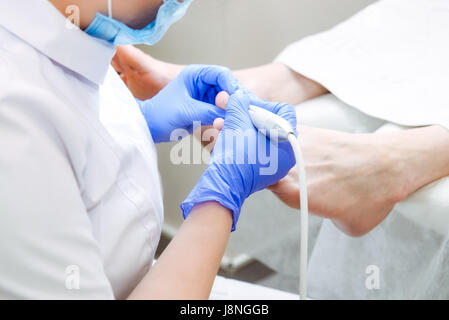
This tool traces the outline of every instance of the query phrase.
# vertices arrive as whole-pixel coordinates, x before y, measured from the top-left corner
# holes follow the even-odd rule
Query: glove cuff
[[[162,142],[168,142],[167,138],[162,135],[163,130],[164,129],[157,125],[157,121],[155,121],[154,110],[154,106],[153,102],[155,97],[143,101],[137,98],[135,98],[138,104],[142,114],[146,122],[148,128],[155,144],[158,144]],[[166,125],[165,123],[162,125]]]
[[[219,203],[223,206],[231,210],[233,217],[232,231],[236,231],[236,226],[244,200],[246,199],[245,195],[234,188],[226,181],[225,182],[224,177],[231,177],[238,179],[236,173],[222,172],[228,166],[219,166],[211,163],[195,187],[184,202],[180,205],[184,219],[186,219],[195,205],[210,201],[215,201]]]

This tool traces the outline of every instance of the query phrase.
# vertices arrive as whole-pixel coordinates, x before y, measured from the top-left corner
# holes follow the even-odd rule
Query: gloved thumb
[[[189,121],[200,121],[204,125],[212,125],[216,118],[221,118],[225,116],[225,111],[214,105],[204,102],[193,99],[191,99],[190,103],[189,112],[187,112],[187,116]]]
[[[249,95],[243,91],[240,90],[230,96],[226,109],[225,122],[231,120],[246,120],[246,119],[250,120],[249,111],[250,102],[251,100]]]

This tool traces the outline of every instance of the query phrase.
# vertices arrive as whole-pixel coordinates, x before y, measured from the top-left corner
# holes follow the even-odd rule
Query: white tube
[[[282,141],[287,139],[291,145],[295,155],[298,173],[299,194],[300,206],[300,249],[299,292],[301,301],[307,299],[307,278],[308,256],[308,198],[306,178],[305,165],[300,147],[292,127],[289,122],[279,116],[259,107],[254,106],[250,106],[249,113],[255,126],[263,134],[272,140],[277,141]]]
[[[307,299],[307,277],[308,255],[308,199],[305,166],[302,153],[297,140],[294,134],[289,134],[288,139],[293,149],[297,163],[299,191],[300,205],[300,222],[301,226],[300,231],[300,259],[299,282],[299,292],[301,301]]]
[[[108,0],[108,14],[109,18],[112,18],[112,0]]]

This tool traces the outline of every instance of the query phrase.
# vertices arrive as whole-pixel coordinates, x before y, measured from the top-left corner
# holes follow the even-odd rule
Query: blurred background
[[[190,8],[186,17],[172,27],[162,41],[155,46],[140,48],[159,60],[180,64],[190,64],[194,63],[223,65],[233,69],[246,68],[269,63],[289,44],[302,38],[329,29],[375,1],[368,0],[195,0]],[[222,264],[221,274],[231,277],[292,292],[297,292],[299,255],[299,216],[297,211],[288,208],[282,204],[269,191],[262,191],[249,199],[243,208],[237,231],[232,234],[230,244]],[[159,145],[159,165],[164,189],[165,223],[163,238],[160,245],[160,250],[168,243],[182,222],[179,206],[194,186],[206,165],[173,165],[170,160],[170,151],[173,144]],[[309,252],[313,250],[314,240],[319,232],[320,220],[312,217],[311,224]],[[184,139],[183,143],[197,143],[191,137]]]

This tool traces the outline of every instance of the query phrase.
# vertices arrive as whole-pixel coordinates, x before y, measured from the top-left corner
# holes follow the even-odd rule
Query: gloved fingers
[[[218,91],[225,91],[231,94],[238,90],[240,86],[238,81],[233,75],[230,69],[220,66],[204,66],[200,71],[198,79],[204,83],[208,85],[217,87]]]
[[[185,85],[191,97],[197,100],[213,104],[218,93],[222,91],[232,94],[236,91],[244,88],[233,75],[230,69],[220,66],[194,65],[190,65],[183,70],[180,79],[183,79]]]
[[[276,114],[278,113],[279,108],[278,105],[277,107],[278,103],[269,101],[267,100],[260,99],[260,98],[254,95],[252,95],[251,98],[251,105],[257,106],[267,110]]]
[[[208,91],[207,89],[206,95],[207,97],[206,99],[208,100],[203,99],[201,100],[212,104],[214,104],[215,103],[216,97],[220,91],[217,87],[210,87]]]
[[[282,103],[278,105],[279,108],[277,114],[287,120],[291,125],[296,135],[297,135],[297,129],[296,131],[297,125],[297,115],[296,110],[292,105],[284,103]]]
[[[213,104],[217,95],[220,91],[220,89],[216,86],[211,85],[203,83],[204,82],[198,81],[200,82],[196,83],[191,95],[191,97],[197,100]]]
[[[213,104],[214,104],[221,109],[225,110],[226,108],[227,103],[229,99],[229,93],[225,91],[218,91],[216,87],[207,91],[207,99],[200,99],[201,101],[206,102]]]
[[[202,125],[212,125],[216,118],[223,118],[225,115],[225,111],[219,108],[214,105],[204,102],[192,99],[191,106],[192,104],[192,109],[189,115],[189,119],[192,123],[192,125],[194,121],[200,121]]]
[[[294,130],[296,130],[297,122],[297,118],[296,109],[291,105],[286,103],[272,102],[263,100],[253,96],[251,98],[251,104],[265,109],[278,115],[289,121],[292,126]]]
[[[211,107],[210,109],[209,107],[209,112],[212,118],[213,117],[215,121],[215,119],[220,118],[224,119],[226,114],[226,111],[221,109],[217,107]]]
[[[209,90],[210,96],[207,101],[203,100],[200,101],[206,102],[206,103],[211,105],[214,101],[216,107],[209,107],[209,112],[213,117],[218,118],[224,118],[225,116],[226,105],[229,99],[229,95],[226,91],[222,91],[218,92],[214,90]]]
[[[250,104],[250,96],[242,91],[238,91],[231,95],[229,99],[226,107],[226,111],[225,122],[228,120],[234,119],[247,120],[251,121],[250,116],[248,111]]]

